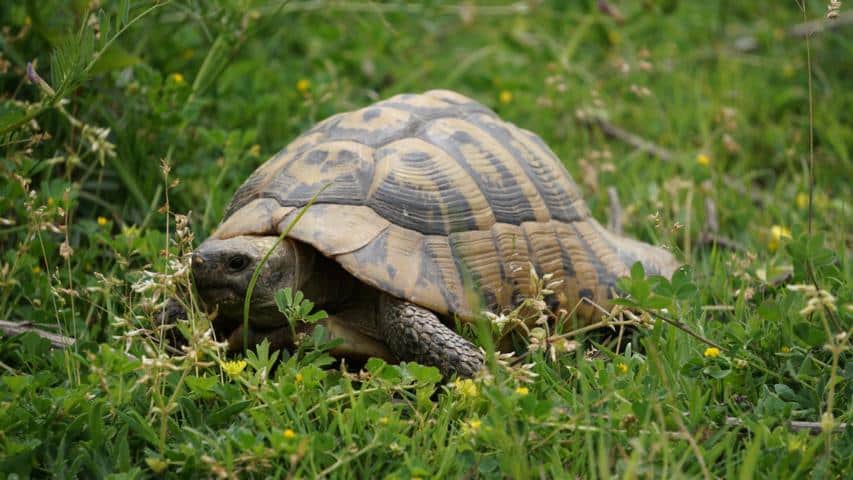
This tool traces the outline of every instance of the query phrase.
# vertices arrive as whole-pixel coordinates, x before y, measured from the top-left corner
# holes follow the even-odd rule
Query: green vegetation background
[[[850,253],[853,41],[849,28],[817,34],[809,41],[788,35],[794,23],[823,19],[829,2],[611,1],[621,14],[605,14],[593,1],[425,2],[189,0],[132,2],[27,0],[1,3],[0,19],[0,321],[29,322],[78,340],[72,348],[53,350],[33,333],[0,339],[0,476],[108,477],[114,478],[219,476],[379,478],[454,477],[841,478],[853,471],[852,404]],[[623,285],[640,312],[664,308],[704,341],[653,316],[615,349],[611,338],[574,332],[576,343],[530,353],[531,369],[492,366],[486,378],[442,385],[433,369],[370,362],[360,376],[332,368],[322,350],[303,349],[274,370],[267,352],[249,355],[248,364],[224,364],[196,318],[188,355],[167,357],[149,335],[156,300],[186,289],[187,277],[175,260],[194,240],[166,211],[188,215],[196,238],[203,239],[215,226],[230,195],[252,170],[314,123],[334,113],[354,109],[395,93],[455,89],[492,107],[501,117],[542,135],[578,181],[597,218],[607,219],[609,186],[621,197],[626,233],[672,247],[690,267],[671,282],[633,278]],[[664,161],[606,135],[590,118],[603,118],[671,152]],[[716,248],[707,242],[709,201],[715,206],[720,235],[736,248]],[[812,234],[808,233],[810,157],[815,165]],[[818,422],[817,433],[789,428],[791,420]]]

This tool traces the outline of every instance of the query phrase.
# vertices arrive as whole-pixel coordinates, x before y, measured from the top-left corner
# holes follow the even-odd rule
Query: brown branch
[[[717,234],[719,231],[719,222],[716,205],[711,197],[706,197],[704,202],[705,210],[705,215],[704,232],[711,234]]]
[[[787,427],[788,425],[789,430],[796,432],[803,431],[807,431],[811,434],[816,435],[822,432],[821,422],[797,421],[789,421]],[[740,418],[734,417],[726,417],[726,425],[731,426],[743,426],[744,422]],[[848,428],[849,424],[845,423],[839,423],[833,428],[833,432],[842,432]]]
[[[703,227],[703,231],[699,234],[698,245],[707,246],[715,245],[742,253],[748,251],[745,247],[739,243],[733,240],[718,234],[719,228],[719,222],[715,203],[711,197],[705,197],[705,221]]]
[[[610,231],[617,235],[622,235],[623,231],[622,224],[623,226],[623,209],[622,209],[618,193],[615,187],[611,186],[607,188],[607,190],[610,206],[610,210],[608,222],[608,227]]]
[[[749,250],[744,246],[736,241],[720,235],[705,232],[701,234],[698,239],[698,244],[705,246],[710,246],[714,245],[741,253],[745,253]]]
[[[7,335],[12,336],[28,332],[32,332],[39,336],[48,340],[54,348],[66,348],[72,346],[77,341],[73,338],[41,330],[28,321],[18,322],[0,320],[0,330]]]
[[[804,38],[815,34],[838,29],[853,24],[853,11],[848,11],[838,15],[836,18],[829,20],[823,18],[796,24],[786,30],[785,34],[787,38],[797,39]],[[755,36],[750,35],[746,35],[736,39],[733,46],[737,50],[741,52],[749,52],[755,50],[759,47],[759,43]]]
[[[721,351],[725,352],[727,349],[696,332],[692,331],[686,324],[678,320],[670,318],[653,310],[644,309],[642,310],[657,318],[675,327],[700,341]]]
[[[670,161],[675,158],[675,154],[669,150],[613,124],[599,115],[581,114],[576,117],[582,123],[600,128],[605,135],[620,141],[636,149],[665,161]],[[761,205],[771,203],[772,198],[761,193],[748,188],[735,179],[727,175],[723,175],[722,180],[729,188],[742,195],[748,196],[755,203]]]
[[[582,123],[599,127],[605,135],[618,140],[631,146],[638,150],[666,161],[671,161],[674,157],[673,153],[666,149],[657,145],[656,144],[611,123],[603,117],[595,115],[582,115],[578,117]]]

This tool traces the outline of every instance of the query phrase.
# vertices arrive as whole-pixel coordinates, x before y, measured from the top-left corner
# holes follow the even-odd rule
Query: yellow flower
[[[50,206],[52,206],[53,205],[55,201],[54,199],[49,197],[47,200],[47,204]]]
[[[246,367],[248,363],[244,360],[237,361],[228,361],[220,363],[221,367],[228,375],[233,376],[239,376]]]
[[[149,467],[154,473],[159,474],[163,473],[168,467],[168,462],[156,457],[148,457],[144,460]]]
[[[476,383],[470,379],[458,379],[454,382],[454,386],[459,393],[464,397],[473,398],[477,397],[479,393]]]
[[[791,351],[789,347],[785,346],[781,347],[781,352],[784,353],[789,353]]]
[[[502,90],[499,94],[499,102],[503,104],[508,104],[512,101],[513,97],[513,93],[507,90]]]
[[[179,73],[173,73],[169,76],[169,80],[174,83],[178,85],[181,85],[186,82],[183,75]]]
[[[795,202],[798,208],[803,209],[807,208],[809,203],[809,197],[808,193],[801,192],[796,195]]]
[[[32,273],[34,274],[38,274],[41,273],[41,269],[40,266],[34,266],[32,269]]]
[[[516,393],[521,396],[525,396],[529,394],[529,389],[524,386],[520,386],[515,389]]]
[[[704,352],[703,356],[710,358],[715,358],[719,356],[721,352],[719,348],[713,347],[708,347]]]
[[[289,428],[285,430],[284,429],[283,436],[287,439],[292,439],[296,437],[296,435],[295,431]]]
[[[384,416],[382,417],[380,417],[378,421],[379,421],[380,424],[384,425],[388,424],[389,420],[388,417]]]
[[[310,89],[311,85],[311,82],[307,79],[302,78],[298,81],[296,85],[296,89],[301,93],[303,94],[307,93]]]
[[[624,374],[628,373],[629,369],[627,365],[624,363],[619,362],[621,363],[617,364],[616,369],[620,372],[618,373]]]
[[[613,45],[617,45],[621,44],[622,38],[621,34],[617,31],[613,30],[608,30],[607,35],[609,42]]]
[[[806,445],[801,439],[797,437],[792,437],[794,438],[789,439],[787,447],[789,453],[800,452],[804,452],[806,449]]]
[[[477,433],[480,429],[482,425],[481,421],[478,419],[473,419],[468,421],[463,424],[463,433],[468,434],[473,434]]]
[[[261,152],[261,148],[259,144],[255,144],[250,147],[250,148],[248,152],[249,156],[255,157],[255,158],[259,157]]]
[[[770,239],[768,242],[768,248],[771,252],[775,252],[779,247],[783,239],[791,239],[791,230],[783,226],[773,225],[770,231]]]
[[[103,226],[105,226],[106,225],[108,221],[107,218],[98,215],[97,220],[98,225]]]
[[[701,166],[706,167],[710,165],[711,161],[710,157],[706,154],[705,153],[701,153],[697,155],[696,159],[696,163],[700,165]]]

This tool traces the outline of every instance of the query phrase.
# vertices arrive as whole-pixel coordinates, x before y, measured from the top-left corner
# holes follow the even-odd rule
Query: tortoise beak
[[[216,274],[214,270],[217,270],[215,261],[210,257],[211,256],[197,250],[192,253],[191,266],[196,285],[200,287],[208,283],[216,278]]]
[[[237,293],[234,288],[233,282],[230,281],[224,273],[216,252],[206,252],[201,248],[192,253],[191,264],[193,278],[196,288],[203,302],[210,307],[225,302],[235,301],[237,297]]]

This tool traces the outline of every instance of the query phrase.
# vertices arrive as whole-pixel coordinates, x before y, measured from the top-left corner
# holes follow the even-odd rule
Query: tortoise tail
[[[599,225],[600,232],[605,238],[610,243],[616,248],[619,257],[629,271],[633,264],[639,261],[643,264],[644,269],[647,275],[660,275],[670,278],[674,272],[680,265],[672,253],[660,247],[655,246],[626,237],[614,234]]]

